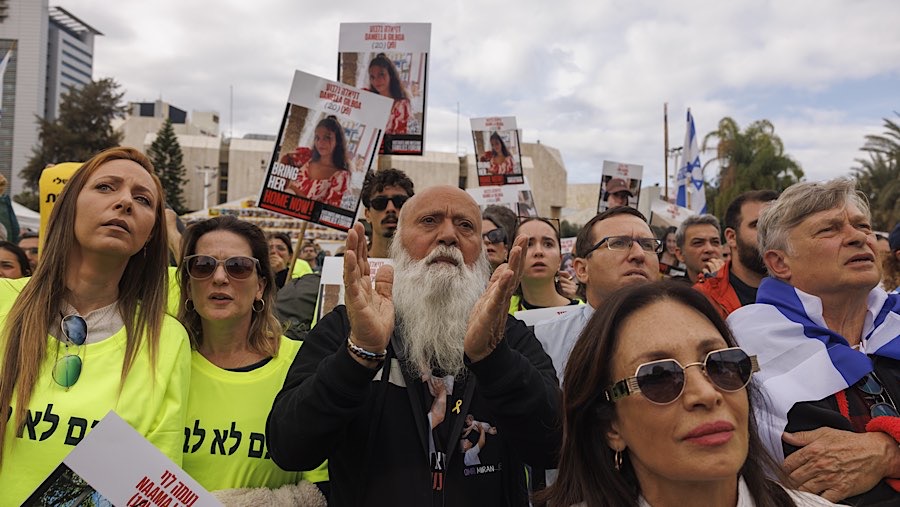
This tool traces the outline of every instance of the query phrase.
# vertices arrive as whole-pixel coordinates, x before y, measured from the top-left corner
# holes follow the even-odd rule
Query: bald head
[[[479,207],[471,196],[461,189],[451,186],[438,186],[428,188],[412,197],[403,207],[400,213],[398,235],[401,245],[414,260],[424,259],[438,244],[454,247],[460,250],[467,265],[472,265],[482,253],[481,228],[481,213]]]

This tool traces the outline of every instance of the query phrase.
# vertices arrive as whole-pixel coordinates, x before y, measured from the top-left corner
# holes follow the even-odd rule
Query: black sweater
[[[332,506],[425,506],[528,505],[524,465],[540,468],[555,468],[561,437],[558,418],[559,392],[552,362],[534,336],[521,321],[509,317],[503,342],[486,358],[474,364],[467,361],[468,377],[457,380],[447,405],[445,421],[433,432],[446,452],[442,484],[436,488],[429,450],[429,426],[427,415],[431,397],[423,381],[411,377],[390,346],[385,367],[377,372],[357,363],[345,348],[350,329],[345,307],[338,307],[312,329],[287,375],[283,389],[276,398],[267,423],[267,444],[273,460],[285,470],[309,470],[329,459]],[[467,414],[491,427],[479,456],[481,464],[465,466],[460,441]]]

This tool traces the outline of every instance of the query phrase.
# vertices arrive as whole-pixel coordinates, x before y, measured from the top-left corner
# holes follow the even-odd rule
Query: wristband
[[[383,352],[379,353],[372,352],[362,348],[353,343],[350,337],[348,335],[347,343],[347,347],[350,352],[359,358],[370,361],[383,361],[386,357],[387,352],[385,349]]]

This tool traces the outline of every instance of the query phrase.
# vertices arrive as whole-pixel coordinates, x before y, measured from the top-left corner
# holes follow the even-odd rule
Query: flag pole
[[[667,101],[664,104],[664,193],[664,198],[666,202],[669,202],[668,185],[668,165],[669,143],[668,131],[667,110]]]

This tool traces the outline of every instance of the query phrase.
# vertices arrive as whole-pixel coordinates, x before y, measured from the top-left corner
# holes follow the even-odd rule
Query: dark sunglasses
[[[370,200],[371,207],[377,211],[381,211],[385,210],[389,201],[392,203],[395,208],[399,210],[410,197],[406,195],[395,195],[390,197],[386,196],[379,196],[375,197]]]
[[[875,403],[870,406],[870,414],[872,418],[883,416],[898,417],[898,412],[893,402],[889,397],[884,396],[888,394],[884,389],[882,385],[873,372],[864,376],[855,386],[868,396],[865,397]]]
[[[224,264],[226,273],[230,278],[240,280],[247,279],[253,272],[259,268],[259,262],[256,258],[241,256],[235,256],[224,260],[220,260],[214,257],[206,255],[192,255],[184,258],[184,263],[186,270],[190,277],[196,280],[201,280],[206,279],[212,276],[220,264]]]
[[[74,385],[79,379],[82,368],[82,359],[78,354],[69,354],[69,346],[80,346],[85,343],[87,336],[87,325],[84,319],[80,315],[73,314],[63,317],[61,324],[66,351],[62,358],[57,361],[52,370],[52,377],[55,382],[62,387],[68,389]]]
[[[619,381],[604,390],[605,400],[614,402],[633,394],[640,393],[650,402],[660,405],[672,403],[680,397],[684,390],[686,369],[693,366],[699,366],[715,387],[724,392],[737,392],[749,383],[752,373],[760,371],[756,356],[750,356],[740,348],[734,347],[709,352],[703,362],[690,363],[684,366],[674,359],[666,359],[645,363],[638,366],[634,376]]]
[[[483,239],[492,244],[503,243],[507,242],[507,237],[505,233],[502,229],[498,228],[482,234]]]

